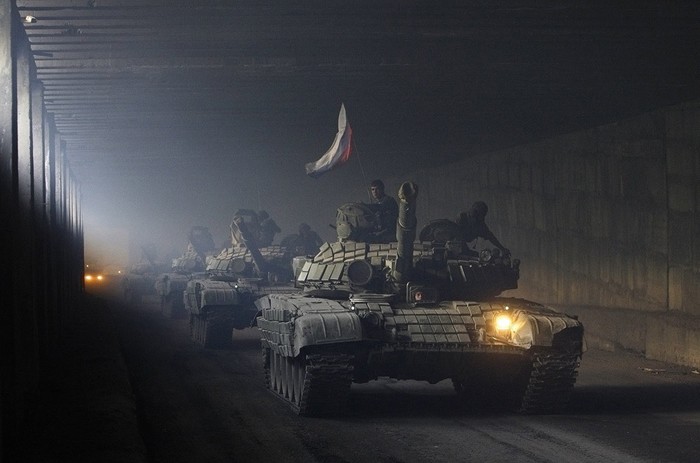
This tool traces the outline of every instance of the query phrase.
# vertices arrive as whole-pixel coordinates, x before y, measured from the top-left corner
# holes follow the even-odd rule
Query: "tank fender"
[[[573,318],[557,315],[534,314],[518,311],[511,327],[511,340],[519,346],[530,348],[536,346],[544,346],[551,347],[554,336],[558,333],[571,328],[578,328],[582,327],[582,323]]]
[[[194,304],[188,304],[190,311],[194,313],[201,313],[205,308],[215,306],[230,306],[239,304],[242,302],[234,284],[229,282],[217,281],[195,281],[188,282],[186,293],[194,296]]]
[[[349,312],[329,312],[327,313],[306,313],[299,317],[295,321],[295,326],[293,344],[294,357],[300,354],[301,349],[308,346],[342,342],[352,342],[362,340],[362,326],[359,318],[355,313]]]
[[[363,337],[362,325],[359,316],[349,308],[334,300],[292,295],[279,295],[274,294],[255,300],[255,305],[261,310],[262,316],[257,319],[258,325],[262,332],[264,343],[284,356],[298,356],[303,348],[311,346],[361,341]]]

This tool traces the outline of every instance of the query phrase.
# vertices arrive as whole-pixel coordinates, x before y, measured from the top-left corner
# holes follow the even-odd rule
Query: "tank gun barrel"
[[[264,274],[267,270],[267,263],[260,252],[255,239],[245,223],[242,217],[238,216],[232,220],[232,227],[235,226],[239,231],[244,244],[250,252],[255,266],[259,274]]]
[[[212,237],[207,227],[199,226],[192,227],[188,236],[189,243],[192,249],[200,258],[205,259],[206,253],[216,248]]]
[[[416,216],[416,200],[418,192],[418,186],[412,182],[404,182],[400,187],[398,192],[399,204],[399,213],[397,221],[397,229],[396,236],[398,244],[397,253],[397,259],[393,274],[394,280],[398,283],[405,283],[409,277],[413,263],[413,256],[414,242],[416,234],[417,221]]]

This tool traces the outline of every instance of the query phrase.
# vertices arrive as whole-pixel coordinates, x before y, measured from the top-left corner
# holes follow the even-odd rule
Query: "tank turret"
[[[255,237],[246,224],[242,216],[236,215],[233,219],[231,225],[232,230],[237,228],[238,234],[241,238],[241,245],[249,251],[257,272],[260,275],[264,275],[268,269],[268,264],[263,257],[257,245]]]

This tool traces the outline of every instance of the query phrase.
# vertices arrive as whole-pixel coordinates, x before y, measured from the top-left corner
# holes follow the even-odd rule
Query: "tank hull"
[[[429,381],[433,383],[451,378],[461,400],[478,397],[482,406],[487,394],[495,390],[502,391],[497,400],[513,409],[525,413],[541,413],[561,410],[565,405],[575,382],[576,370],[583,348],[583,328],[577,320],[530,301],[510,298],[495,298],[487,302],[463,301],[445,301],[434,304],[418,305],[385,301],[373,302],[343,301],[292,295],[271,295],[256,302],[262,312],[257,323],[261,333],[264,363],[270,389],[292,406],[298,413],[308,415],[340,412],[352,382],[361,383],[383,377]],[[507,333],[494,331],[495,318],[507,311],[515,322]],[[304,391],[298,376],[308,372],[311,377],[306,383],[316,389],[317,400]],[[301,389],[297,392],[290,386],[295,380]],[[335,397],[329,404],[327,397]]]
[[[128,273],[122,280],[122,288],[125,301],[130,304],[140,304],[144,296],[155,295],[155,290],[154,286],[156,279],[155,274],[140,274]]]
[[[192,278],[190,274],[171,272],[162,274],[157,277],[154,285],[156,293],[160,299],[161,312],[165,318],[181,318],[186,315],[184,296],[188,281]]]
[[[188,281],[184,294],[185,309],[189,313],[191,337],[194,341],[204,347],[224,347],[229,345],[231,341],[233,330],[249,327],[257,312],[256,308],[253,303],[253,294],[246,288],[239,286],[237,282],[221,281],[206,279],[196,279]]]

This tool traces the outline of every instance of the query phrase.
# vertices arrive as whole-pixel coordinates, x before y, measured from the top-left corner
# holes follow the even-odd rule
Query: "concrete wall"
[[[455,218],[476,199],[489,203],[488,225],[522,262],[520,288],[509,293],[554,305],[581,316],[587,328],[590,343],[603,347],[618,347],[645,352],[650,357],[700,367],[700,336],[697,323],[700,318],[700,121],[700,104],[695,102],[642,115],[615,123],[497,152],[471,156],[459,162],[407,175],[420,185],[419,213],[421,224],[432,218]],[[397,184],[404,179],[395,178],[388,183]]]

